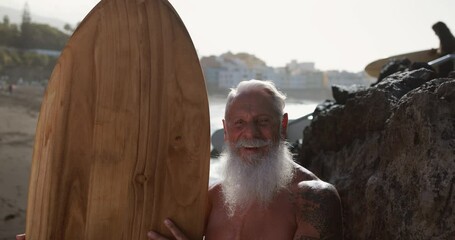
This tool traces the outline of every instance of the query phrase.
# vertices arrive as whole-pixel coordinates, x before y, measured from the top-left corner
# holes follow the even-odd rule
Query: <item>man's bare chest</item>
[[[229,216],[226,209],[222,206],[213,209],[209,217],[206,232],[206,240],[214,239],[218,240],[229,239],[259,239],[263,240],[272,239],[292,239],[296,229],[295,212],[294,214],[292,206],[285,204],[273,204],[267,208],[257,206],[246,209],[236,211],[233,216]]]

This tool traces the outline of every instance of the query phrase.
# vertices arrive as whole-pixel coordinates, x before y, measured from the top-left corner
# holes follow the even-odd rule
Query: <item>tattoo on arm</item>
[[[314,227],[319,233],[320,239],[342,239],[342,226],[341,205],[339,197],[335,189],[330,185],[320,188],[305,187],[295,196],[298,209],[297,218],[298,216],[298,222],[304,222]],[[316,239],[301,235],[299,239]]]

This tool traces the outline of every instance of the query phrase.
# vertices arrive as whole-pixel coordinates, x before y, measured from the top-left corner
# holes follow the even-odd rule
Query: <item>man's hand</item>
[[[167,219],[164,222],[165,225],[171,232],[176,239],[177,240],[188,240],[188,239],[182,232],[171,220]],[[161,235],[153,231],[151,231],[147,233],[147,236],[150,238],[148,239],[161,240],[168,240],[168,239]],[[16,236],[16,240],[25,240],[25,234],[19,234],[17,235]]]
[[[169,229],[175,238],[177,240],[188,240],[188,239],[183,233],[171,220],[167,219],[164,222],[165,226]],[[159,240],[167,240],[169,239],[153,231],[151,231],[147,233],[147,236],[150,238],[148,239]]]
[[[16,240],[25,240],[25,234],[19,234],[17,235],[16,236]]]

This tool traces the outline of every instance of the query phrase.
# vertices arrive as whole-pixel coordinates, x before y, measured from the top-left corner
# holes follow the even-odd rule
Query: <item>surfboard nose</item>
[[[147,230],[152,229],[170,235],[162,221],[170,216],[191,238],[201,239],[203,231],[206,206],[210,156],[210,131],[208,101],[204,80],[198,57],[185,26],[168,1],[162,0],[102,0],[85,18],[74,33],[62,53],[51,77],[42,106],[36,136],[29,195],[27,218],[27,237],[42,239],[117,238],[121,236],[127,239],[143,239]]]

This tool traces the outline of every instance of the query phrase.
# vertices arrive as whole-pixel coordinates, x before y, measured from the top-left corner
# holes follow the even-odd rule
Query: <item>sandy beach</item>
[[[43,87],[35,86],[17,86],[11,94],[4,89],[0,89],[0,240],[7,239],[14,239],[15,234],[20,233],[25,231],[25,223],[28,185],[32,156],[35,130],[44,89]]]

